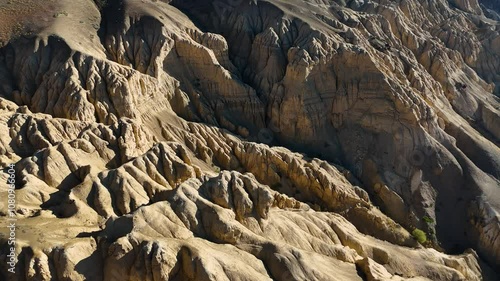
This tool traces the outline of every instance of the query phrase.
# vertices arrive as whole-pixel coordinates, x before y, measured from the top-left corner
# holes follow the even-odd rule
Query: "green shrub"
[[[425,216],[422,218],[426,223],[431,224],[435,222],[434,219],[430,218],[432,217]]]
[[[412,233],[413,237],[420,243],[422,244],[426,242],[427,241],[427,237],[424,231],[421,230],[417,228],[412,231]]]

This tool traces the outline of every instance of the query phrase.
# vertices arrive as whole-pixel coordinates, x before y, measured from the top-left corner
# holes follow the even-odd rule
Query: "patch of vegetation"
[[[63,11],[61,12],[56,13],[52,16],[55,18],[57,18],[63,16],[68,16],[68,13],[65,11]]]
[[[425,216],[421,219],[424,221],[428,224],[433,224],[435,222],[434,219],[430,218],[432,217]]]
[[[214,167],[214,171],[218,173],[220,173],[221,169],[219,167],[215,166]]]
[[[425,243],[427,241],[427,237],[424,231],[421,230],[417,228],[415,228],[412,232],[413,237],[421,244]]]

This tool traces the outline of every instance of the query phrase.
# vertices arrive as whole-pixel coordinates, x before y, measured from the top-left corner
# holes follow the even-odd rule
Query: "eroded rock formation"
[[[5,232],[2,227],[0,279],[29,280],[497,280],[500,263],[500,105],[498,97],[500,78],[500,24],[494,17],[495,6],[487,1],[468,0],[454,1],[347,1],[293,0],[241,1],[57,0],[52,7],[53,16],[31,32],[11,36],[0,52],[0,165],[16,164],[17,255],[16,275],[7,273]],[[422,246],[411,233],[417,228],[426,232],[427,240]],[[0,175],[1,197],[5,199],[8,173]],[[8,11],[30,1],[12,0]],[[7,206],[1,205],[2,224],[7,216]]]

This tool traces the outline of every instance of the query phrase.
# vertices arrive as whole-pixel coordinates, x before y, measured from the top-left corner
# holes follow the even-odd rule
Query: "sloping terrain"
[[[143,0],[54,0],[40,8],[29,1],[14,0],[0,2],[0,40],[0,163],[5,172],[0,177],[0,198],[8,198],[8,165],[16,164],[17,274],[8,274],[8,212],[6,202],[1,202],[0,280],[449,280],[499,280],[500,259],[500,79],[500,23],[494,18],[494,2],[471,0],[450,1],[384,0],[262,0],[171,1]],[[6,17],[19,9],[19,18]]]

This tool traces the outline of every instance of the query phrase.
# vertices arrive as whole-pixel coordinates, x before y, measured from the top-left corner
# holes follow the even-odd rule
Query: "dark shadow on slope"
[[[60,190],[56,192],[51,194],[50,193],[50,198],[40,206],[42,210],[48,210],[52,211],[55,216],[59,218],[68,218],[72,216],[78,212],[77,208],[75,204],[75,201],[69,198],[70,193],[64,190]]]
[[[100,27],[97,33],[100,39],[102,45],[106,48],[106,38],[109,34],[113,34],[117,30],[124,24],[125,20],[125,4],[123,0],[108,0],[105,5],[100,10],[101,16],[101,20]],[[105,55],[109,56],[108,51]]]
[[[104,264],[104,262],[98,247],[90,256],[82,260],[76,264],[74,268],[76,272],[77,272],[84,276],[84,280],[103,280],[104,275],[103,274],[103,267],[98,265]]]
[[[481,270],[483,281],[496,281],[500,280],[500,268],[498,268],[495,272],[495,269],[485,262],[483,259],[479,258],[478,261]]]

